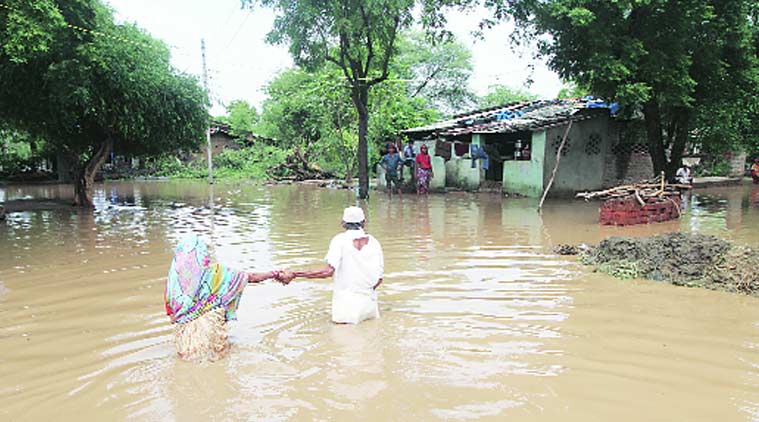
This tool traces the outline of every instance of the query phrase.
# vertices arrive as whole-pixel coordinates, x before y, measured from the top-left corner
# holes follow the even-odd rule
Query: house
[[[214,156],[226,150],[240,150],[243,146],[236,137],[232,135],[230,125],[217,121],[212,121],[210,127],[210,136],[212,152]],[[202,152],[206,152],[204,148]]]
[[[541,195],[551,176],[556,162],[556,156],[567,128],[572,124],[562,151],[561,159],[551,191],[551,195],[573,195],[576,191],[593,190],[652,177],[653,168],[640,122],[615,118],[617,106],[591,97],[579,99],[526,101],[471,111],[431,125],[408,129],[403,132],[418,148],[423,142],[434,156],[433,165],[437,162],[432,187],[453,188],[469,190],[498,189],[506,193],[537,197]],[[378,186],[384,188],[384,174],[381,167],[378,171]]]
[[[245,147],[250,146],[254,143],[261,142],[272,144],[277,141],[254,133],[248,133],[243,136],[236,136],[232,134],[230,125],[219,121],[213,120],[210,126],[210,133],[212,153],[214,156],[226,150],[238,150]],[[196,154],[196,158],[205,159],[206,150],[205,145],[202,145]]]

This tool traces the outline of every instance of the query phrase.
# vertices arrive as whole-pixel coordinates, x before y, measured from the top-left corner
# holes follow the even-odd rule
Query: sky
[[[239,0],[107,0],[115,12],[117,21],[135,23],[153,36],[162,40],[171,47],[173,65],[181,71],[202,76],[201,39],[205,39],[209,81],[213,104],[211,114],[216,115],[224,114],[224,105],[236,99],[244,99],[259,108],[266,96],[262,88],[279,72],[294,65],[285,46],[273,46],[266,43],[265,38],[273,25],[274,12],[268,9],[242,10]],[[516,88],[524,88],[527,80],[535,81],[528,89],[542,98],[554,98],[562,85],[557,75],[549,70],[542,61],[533,59],[530,51],[513,51],[508,41],[510,31],[508,24],[501,24],[485,32],[484,39],[477,39],[471,33],[482,18],[487,16],[487,10],[477,9],[469,13],[451,12],[447,15],[449,23],[448,28],[472,51],[474,72],[470,82],[472,89],[479,95],[484,95],[491,84],[503,84]]]

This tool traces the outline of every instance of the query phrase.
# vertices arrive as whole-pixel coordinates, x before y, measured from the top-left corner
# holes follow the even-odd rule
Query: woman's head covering
[[[219,264],[210,265],[210,255],[206,245],[198,236],[190,234],[184,237],[176,248],[174,257],[169,271],[165,293],[166,312],[171,319],[172,323],[184,324],[211,310],[219,308],[225,310],[226,321],[236,319],[236,310],[239,304],[239,300],[246,285],[246,274],[242,272],[237,272]]]

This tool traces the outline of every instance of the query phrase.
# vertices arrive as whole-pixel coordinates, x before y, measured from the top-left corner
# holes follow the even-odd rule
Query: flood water
[[[212,218],[208,187],[198,182],[121,182],[98,185],[94,212],[65,209],[12,213],[0,228],[0,420],[157,421],[185,420],[338,421],[471,421],[759,421],[759,299],[645,281],[622,281],[590,272],[570,259],[553,255],[547,249],[558,243],[596,242],[609,235],[648,235],[679,230],[716,234],[742,244],[759,244],[759,187],[747,186],[696,191],[688,200],[682,220],[624,229],[596,225],[598,203],[549,201],[542,215],[536,213],[536,201],[459,193],[390,201],[376,192],[367,205],[369,230],[384,246],[386,277],[380,293],[380,319],[355,326],[334,326],[330,321],[330,280],[297,280],[287,287],[271,282],[247,287],[231,332],[232,352],[223,361],[201,366],[176,360],[163,303],[163,287],[174,243],[184,232],[200,232],[211,242],[218,260],[241,269],[261,271],[282,267],[319,267],[331,237],[338,232],[342,208],[356,203],[352,192],[300,186],[260,187],[241,182],[214,185]],[[0,201],[26,197],[65,198],[71,188],[50,185],[0,187]]]

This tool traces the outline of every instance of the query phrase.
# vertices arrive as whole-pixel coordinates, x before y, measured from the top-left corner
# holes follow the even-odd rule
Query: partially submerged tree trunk
[[[651,157],[655,175],[665,170],[667,162],[663,142],[663,137],[661,121],[661,111],[657,100],[654,98],[643,104],[643,108],[649,153]]]
[[[670,159],[666,173],[669,176],[675,175],[678,168],[679,168],[683,153],[689,137],[689,127],[690,113],[686,110],[681,109],[676,111],[677,115],[673,117],[673,126],[672,143],[670,155]]]
[[[364,81],[360,81],[357,85],[352,88],[352,98],[358,114],[358,164],[359,192],[359,198],[364,199],[368,198],[369,186],[368,149],[367,137],[369,117],[368,100],[368,86]]]
[[[109,137],[98,146],[89,159],[85,162],[80,164],[77,169],[74,190],[74,205],[84,207],[93,207],[93,188],[95,176],[106,160],[113,147],[113,139]]]
[[[662,122],[663,118],[661,108],[658,102],[655,98],[643,104],[643,108],[648,146],[654,169],[654,176],[664,171],[667,177],[673,176],[679,167],[682,156],[688,140],[690,112],[684,108],[674,108],[669,114],[666,137],[665,139]],[[666,156],[669,149],[669,158]]]

